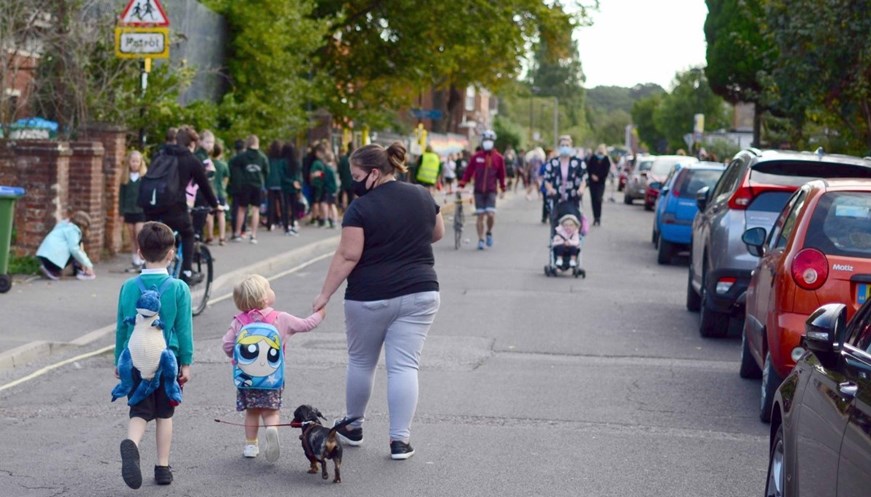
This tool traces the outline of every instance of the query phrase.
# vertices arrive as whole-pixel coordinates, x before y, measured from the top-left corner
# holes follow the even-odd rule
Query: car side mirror
[[[706,186],[700,189],[696,194],[696,204],[700,212],[704,211],[707,205],[708,201],[708,195],[711,188]]]
[[[761,227],[755,227],[757,228],[752,228],[745,231],[742,236],[742,241],[747,247],[748,252],[756,257],[762,257],[765,252],[765,241],[767,234],[765,229]]]
[[[808,349],[824,357],[840,353],[845,338],[846,324],[846,304],[827,304],[820,307],[807,318],[805,326],[805,343]]]
[[[662,186],[660,191],[661,195],[665,196],[668,192],[670,189],[670,187],[668,186]]]

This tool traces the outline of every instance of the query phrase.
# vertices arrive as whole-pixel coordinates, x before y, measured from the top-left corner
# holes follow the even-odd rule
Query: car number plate
[[[860,305],[864,304],[869,298],[871,295],[871,284],[867,283],[859,283],[857,289],[857,304]]]

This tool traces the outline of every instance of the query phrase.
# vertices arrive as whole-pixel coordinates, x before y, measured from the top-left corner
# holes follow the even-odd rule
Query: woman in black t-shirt
[[[337,431],[343,441],[351,445],[362,444],[362,422],[371,393],[380,352],[384,348],[388,379],[388,405],[390,421],[391,458],[406,459],[415,454],[410,444],[410,426],[417,405],[419,360],[425,338],[439,308],[439,286],[435,271],[432,244],[442,238],[445,229],[439,206],[422,186],[396,181],[396,173],[406,173],[405,161],[406,149],[398,142],[386,149],[378,145],[368,145],[354,151],[350,158],[352,185],[356,197],[344,214],[341,238],[321,291],[312,305],[315,311],[322,309],[342,283],[347,279],[344,306],[349,359],[346,382],[346,400],[347,418],[360,418]]]

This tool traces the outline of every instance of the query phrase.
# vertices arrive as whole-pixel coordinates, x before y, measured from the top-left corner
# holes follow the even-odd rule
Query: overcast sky
[[[703,29],[707,11],[705,0],[600,0],[599,12],[590,12],[595,25],[578,29],[575,36],[578,42],[583,71],[586,77],[585,87],[606,86],[631,87],[639,83],[655,83],[670,91],[675,74],[695,66],[704,65],[706,46]]]

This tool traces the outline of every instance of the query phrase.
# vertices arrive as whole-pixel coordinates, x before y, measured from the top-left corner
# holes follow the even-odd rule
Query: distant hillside
[[[609,113],[618,110],[622,110],[630,114],[634,102],[653,94],[658,93],[665,93],[665,91],[661,86],[651,83],[637,85],[631,88],[612,86],[600,86],[586,90],[586,108],[599,112]]]

